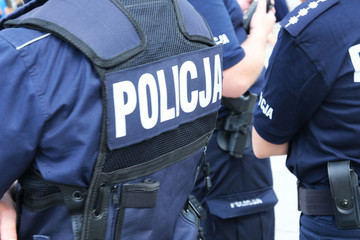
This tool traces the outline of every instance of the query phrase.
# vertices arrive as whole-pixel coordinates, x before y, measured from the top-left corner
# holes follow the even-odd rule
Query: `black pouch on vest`
[[[342,229],[356,228],[360,228],[360,210],[359,201],[360,199],[358,187],[358,177],[355,171],[350,166],[350,161],[341,161],[337,162],[328,162],[328,171],[330,186],[331,193],[333,201],[334,210],[336,221],[337,228]]]

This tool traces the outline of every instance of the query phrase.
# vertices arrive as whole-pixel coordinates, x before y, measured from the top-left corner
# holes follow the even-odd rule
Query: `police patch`
[[[176,128],[183,123],[189,122],[218,110],[222,93],[222,53],[221,46],[215,46],[193,52],[171,57],[155,62],[107,74],[105,78],[107,107],[107,123],[108,145],[111,150],[131,145],[158,135],[162,133]]]

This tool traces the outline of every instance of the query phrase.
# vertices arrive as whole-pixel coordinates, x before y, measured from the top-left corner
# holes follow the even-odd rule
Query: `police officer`
[[[359,66],[360,39],[358,15],[359,1],[351,0],[310,0],[302,3],[289,14],[281,23],[281,29],[266,72],[266,83],[263,87],[254,117],[253,144],[255,155],[261,158],[276,155],[287,154],[286,166],[298,179],[299,209],[302,213],[300,217],[300,239],[359,239],[360,234],[359,215],[358,179],[360,158],[359,146],[360,122],[360,103]]]
[[[18,239],[154,239],[200,239],[196,209],[187,199],[193,188],[197,169],[216,122],[222,91],[222,50],[214,42],[211,32],[202,18],[187,1],[145,1],[78,0],[74,1],[33,0],[0,22],[0,63],[2,67],[0,97],[0,140],[0,195],[5,201],[0,207],[1,217],[5,216],[10,192],[4,193],[17,180],[15,192],[18,217]],[[8,228],[1,219],[1,229]]]
[[[256,240],[264,239],[269,240],[274,238],[274,209],[277,199],[272,187],[272,177],[269,159],[256,159],[250,146],[246,148],[241,157],[231,155],[229,150],[221,147],[218,142],[228,141],[227,134],[224,130],[224,123],[232,113],[232,108],[223,104],[219,112],[217,128],[208,145],[205,160],[194,190],[194,194],[202,203],[206,211],[206,217],[202,222],[205,234],[205,239],[209,240],[213,239],[224,240],[249,239]],[[217,43],[223,46],[224,56],[224,88],[223,93],[224,99],[232,99],[236,100],[245,95],[242,99],[248,99],[255,102],[245,91],[249,90],[254,93],[258,92],[263,80],[262,73],[264,67],[267,36],[272,31],[275,20],[274,9],[266,13],[266,1],[259,1],[259,6],[253,18],[249,37],[243,27],[243,14],[237,0],[207,0],[206,2],[195,0],[189,0],[204,17],[212,30]],[[245,100],[244,104],[248,105],[241,114],[251,116],[254,105]]]

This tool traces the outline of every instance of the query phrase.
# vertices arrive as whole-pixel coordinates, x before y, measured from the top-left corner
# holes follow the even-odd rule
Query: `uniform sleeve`
[[[300,43],[298,43],[285,31],[281,31],[276,45],[269,62],[269,66],[265,75],[265,84],[262,89],[258,104],[255,109],[254,120],[254,124],[255,128],[262,138],[274,144],[281,144],[290,141],[299,130],[305,125],[312,115],[316,114],[316,110],[325,98],[329,91],[330,87],[321,73],[315,64],[303,50]]]
[[[275,5],[274,5],[276,12],[275,17],[276,15],[276,22],[280,22],[289,12],[289,8],[286,0],[275,0]]]
[[[0,65],[1,73],[0,81],[1,85],[0,90],[0,124],[1,128],[0,135],[0,167],[1,171],[0,178],[0,198],[8,188],[24,171],[31,163],[33,158],[41,130],[41,127],[44,122],[44,116],[39,106],[39,97],[35,90],[36,87],[31,80],[32,76],[31,70],[27,67],[18,51],[4,39],[0,37]]]
[[[204,17],[208,24],[214,36],[217,43],[223,45],[223,68],[227,69],[240,62],[245,55],[245,53],[240,44],[235,33],[233,23],[230,15],[235,11],[240,11],[241,17],[242,17],[240,6],[234,4],[238,2],[234,1],[232,5],[225,5],[224,1],[214,0],[207,0],[205,4],[204,1],[194,0],[190,0],[190,2],[200,14]]]

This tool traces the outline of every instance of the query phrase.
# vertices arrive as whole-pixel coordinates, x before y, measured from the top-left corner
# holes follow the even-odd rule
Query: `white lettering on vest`
[[[187,113],[194,111],[196,107],[198,100],[198,91],[192,91],[191,94],[191,100],[189,102],[188,95],[188,77],[186,76],[190,75],[190,79],[192,80],[198,78],[197,73],[196,66],[193,62],[189,61],[186,61],[180,68],[180,105],[182,110]]]
[[[173,66],[172,69],[174,83],[175,97],[175,101],[176,117],[178,117],[180,113],[180,107],[179,85],[178,67],[177,65],[175,66]]]
[[[142,125],[145,129],[150,129],[155,126],[158,120],[158,115],[159,111],[158,106],[159,96],[156,84],[156,81],[153,75],[146,73],[140,77],[138,85],[140,118]],[[151,112],[150,114],[149,105],[151,108]],[[150,100],[150,103],[147,101]]]
[[[211,99],[211,90],[212,86],[211,81],[211,71],[210,67],[209,58],[205,58],[204,57],[203,62],[205,73],[205,91],[200,91],[199,94],[199,102],[200,106],[204,108],[205,107],[210,103]]]
[[[165,75],[163,70],[158,70],[157,73],[158,80],[160,93],[162,93],[160,96],[160,108],[161,106],[160,113],[160,121],[162,122],[175,118],[175,109],[174,107],[170,108],[166,108],[168,107],[168,97],[165,79]]]
[[[126,135],[126,121],[125,117],[134,111],[136,107],[137,103],[135,86],[129,81],[122,81],[124,82],[113,83],[113,90],[114,94],[113,94],[115,114],[115,120],[116,130],[116,138],[118,138]],[[126,98],[128,100],[125,102]]]
[[[218,54],[214,56],[213,71],[215,79],[211,79],[211,66],[209,58],[203,58],[202,66],[197,66],[193,61],[187,61],[179,66],[177,65],[171,67],[171,71],[174,85],[174,89],[169,90],[175,94],[168,94],[166,82],[166,69],[160,69],[156,71],[156,75],[149,73],[145,73],[140,76],[137,88],[132,81],[129,80],[113,83],[113,94],[115,118],[115,133],[116,138],[127,136],[126,125],[126,118],[133,113],[138,105],[140,120],[141,124],[144,129],[151,129],[159,122],[164,122],[179,117],[181,113],[192,113],[198,106],[204,108],[213,103],[220,101],[222,92],[222,69],[220,55]],[[203,89],[189,89],[190,81],[205,81],[195,86],[202,86]],[[198,67],[202,67],[205,74],[204,79],[198,79]],[[175,106],[169,106],[169,99],[171,99]]]

